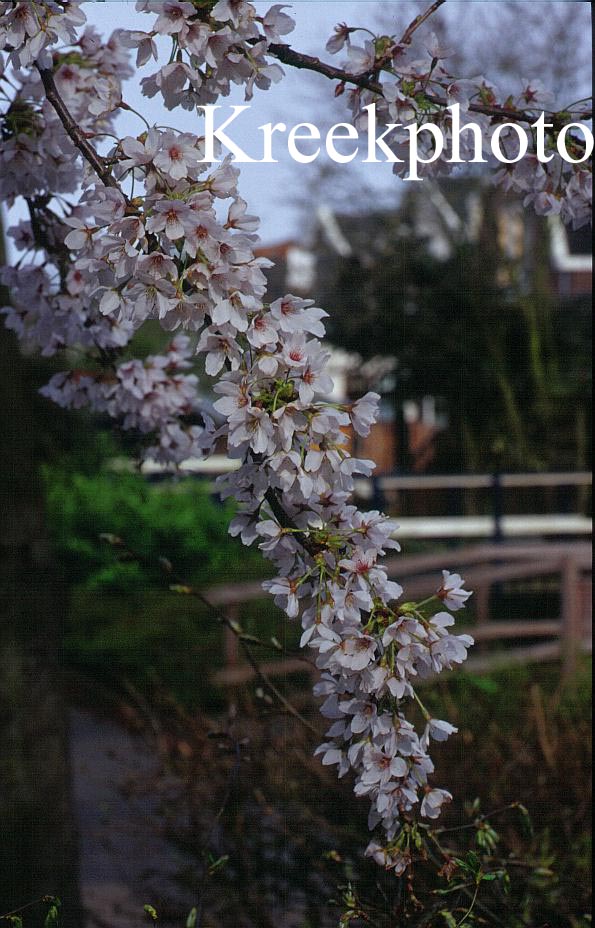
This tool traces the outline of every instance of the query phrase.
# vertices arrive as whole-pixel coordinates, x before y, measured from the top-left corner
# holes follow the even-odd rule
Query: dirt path
[[[144,904],[153,904],[160,914],[160,925],[181,927],[185,917],[196,901],[190,889],[194,867],[191,860],[183,856],[166,834],[166,821],[161,807],[167,791],[176,790],[176,782],[164,776],[159,764],[142,739],[107,718],[89,711],[76,709],[70,714],[71,752],[75,812],[80,844],[80,875],[82,902],[88,916],[85,928],[135,928],[148,924],[143,912]],[[188,888],[182,888],[185,874]]]

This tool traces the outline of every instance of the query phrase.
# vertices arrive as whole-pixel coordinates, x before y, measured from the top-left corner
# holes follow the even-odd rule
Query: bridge
[[[389,575],[403,584],[408,599],[424,599],[436,589],[442,568],[463,573],[469,587],[475,591],[472,624],[464,629],[474,635],[477,644],[464,668],[478,672],[509,664],[561,659],[565,673],[573,673],[579,653],[592,650],[592,563],[591,550],[592,520],[589,511],[593,474],[585,471],[479,474],[392,474],[356,481],[356,498],[365,507],[395,513],[399,528],[395,535],[402,541],[435,542],[443,549],[435,553],[392,557],[386,561]],[[514,622],[494,613],[493,592],[514,584],[555,586],[560,604],[557,616],[528,615]],[[233,622],[240,622],[243,604],[268,599],[259,582],[218,587],[203,592],[208,600]],[[255,678],[255,670],[241,660],[237,636],[224,628],[225,667],[213,675],[214,682],[224,686],[244,685]],[[182,463],[177,473],[210,482],[217,475],[234,470],[239,463],[217,455],[205,461],[193,460]],[[269,678],[316,671],[310,662],[293,656],[261,665]],[[172,475],[164,467],[148,462],[142,468],[148,479],[163,480]],[[524,503],[541,511],[511,512],[512,502],[518,507],[525,493]],[[446,501],[447,514],[432,513],[437,501]],[[121,470],[127,462],[114,461],[111,467]],[[456,508],[467,510],[464,514],[451,512]],[[467,494],[475,494],[470,506]],[[280,611],[280,621],[287,621]]]
[[[592,651],[592,561],[590,544],[583,542],[559,543],[539,543],[474,545],[431,554],[392,557],[386,560],[389,576],[403,584],[407,599],[422,599],[432,594],[439,585],[441,568],[463,572],[468,588],[475,590],[474,622],[464,627],[475,637],[476,646],[464,669],[479,673],[505,665],[561,659],[565,675],[574,672],[580,653]],[[492,590],[505,584],[523,581],[553,581],[559,591],[560,608],[557,616],[528,615],[526,619],[509,621],[495,615],[490,607]],[[267,598],[260,583],[216,587],[204,592],[208,601],[234,622],[241,622],[241,610],[244,603]],[[214,675],[214,683],[225,686],[239,686],[250,682],[256,675],[253,668],[241,660],[237,637],[232,631],[224,628],[225,667]],[[270,678],[307,672],[317,674],[316,668],[299,658],[290,657],[262,664],[262,669]],[[287,621],[280,611],[280,621]]]

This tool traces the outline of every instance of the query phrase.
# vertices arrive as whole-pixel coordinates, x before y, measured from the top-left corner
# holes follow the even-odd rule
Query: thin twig
[[[242,631],[223,611],[214,606],[200,590],[175,575],[169,563],[161,562],[161,568],[168,580],[171,590],[183,593],[196,599],[206,606],[221,625],[230,630],[239,641],[246,659],[261,682],[285,709],[292,716],[318,738],[320,733],[283,694],[273,682],[260,665]],[[114,536],[107,535],[102,537],[114,547],[122,551],[124,555],[136,561],[149,567],[153,567],[153,563],[146,557],[128,547],[122,539]]]
[[[477,882],[474,894],[469,907],[462,919],[457,924],[457,928],[460,928],[468,919],[472,913],[477,901],[478,896],[480,887],[480,882]]]
[[[216,609],[200,591],[191,587],[187,587],[188,594],[199,600],[214,613],[218,620],[237,637],[248,662],[262,683],[275,697],[280,704],[295,718],[312,733],[319,737],[320,733],[287,699],[277,687],[262,668],[242,633],[238,629],[234,622],[229,619],[224,613]]]
[[[435,2],[424,12],[418,15],[409,25],[399,42],[400,45],[407,45],[411,43],[413,35],[421,25],[429,19],[447,0],[435,0]]]
[[[51,903],[55,902],[55,897],[46,895],[36,900],[28,903],[7,913],[0,915],[0,921],[2,921],[22,913],[43,903]]]
[[[378,94],[382,94],[382,87],[380,83],[364,75],[353,75],[344,70],[323,62],[319,58],[296,51],[287,45],[273,43],[269,47],[267,51],[283,63],[298,69],[309,70],[320,74],[331,80],[337,80],[343,83],[350,83]]]
[[[518,807],[518,803],[514,802],[492,811],[478,815],[472,823],[446,828],[434,829],[427,832],[432,836],[473,829],[477,828],[477,823],[483,823],[503,814],[508,811],[511,811]]]

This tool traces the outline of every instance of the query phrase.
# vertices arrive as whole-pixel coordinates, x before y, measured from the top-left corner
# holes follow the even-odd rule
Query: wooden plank
[[[583,623],[582,634],[583,639],[592,640],[593,601],[593,588],[592,577],[583,575],[579,583],[580,611]]]
[[[561,572],[563,562],[559,559],[545,559],[539,560],[523,561],[511,564],[493,565],[471,569],[465,573],[468,585],[480,586],[484,584],[488,584],[541,577]]]
[[[504,670],[508,667],[559,660],[563,651],[562,642],[558,641],[542,643],[520,648],[516,648],[485,655],[472,655],[466,662],[453,672],[460,674],[468,673],[481,674],[500,670]],[[417,686],[434,682],[438,677],[431,676],[418,681]],[[583,643],[582,649],[586,654],[591,652],[591,642]]]
[[[386,559],[385,564],[390,574],[398,572],[403,576],[434,570],[439,571],[448,567],[461,571],[473,564],[493,561],[553,559],[573,555],[583,569],[590,569],[592,561],[592,550],[590,544],[583,542],[553,543],[547,542],[540,543],[511,543],[499,545],[491,544],[477,544],[423,555],[398,555]]]
[[[204,591],[204,595],[213,606],[224,607],[234,604],[240,604],[260,599],[268,598],[268,593],[262,589],[262,582],[254,582],[213,587]]]
[[[515,648],[488,655],[476,655],[469,658],[458,673],[483,673],[514,666],[544,662],[558,659],[562,652],[561,641],[543,643],[523,648]]]
[[[466,586],[473,590],[489,589],[494,584],[558,574],[562,569],[562,561],[558,559],[554,560],[543,559],[502,565],[491,565],[476,567],[471,567],[465,570],[465,578]],[[405,595],[407,599],[415,599],[430,595],[440,586],[435,574],[416,576],[406,582]]]
[[[489,621],[490,615],[491,583],[476,584],[474,588],[475,592],[474,597],[474,606],[477,625],[480,626],[485,624]]]
[[[584,486],[592,486],[593,476],[591,472],[563,472],[565,473],[503,474],[501,477],[502,486],[506,488],[559,487]]]
[[[561,621],[537,620],[527,620],[520,622],[491,622],[482,626],[473,626],[467,627],[463,630],[472,635],[477,642],[484,641],[493,641],[519,638],[560,637],[563,627]]]
[[[441,475],[401,475],[387,476],[379,478],[380,487],[384,491],[407,490],[476,489],[493,487],[495,476],[491,474],[443,474]],[[592,473],[585,471],[569,471],[565,472],[512,474],[500,474],[501,485],[506,488],[537,487],[586,486],[592,485]]]
[[[494,474],[435,474],[431,475],[389,475],[379,478],[382,490],[417,490],[461,488],[466,489],[491,488],[494,483]],[[141,472],[146,475],[169,474],[221,475],[237,470],[242,462],[223,455],[214,455],[206,459],[187,459],[175,468],[149,460],[144,462]],[[587,486],[592,485],[592,473],[584,471],[561,472],[513,474],[502,474],[500,478],[504,487],[534,487]],[[115,458],[108,462],[107,468],[114,471],[134,470],[134,465],[126,458]],[[360,495],[370,497],[370,481],[361,479],[356,481],[356,490]]]
[[[516,648],[489,655],[472,656],[460,669],[472,672],[478,671],[480,667],[486,669],[527,662],[551,659],[560,655],[563,649],[559,639],[554,642],[521,648]],[[562,627],[560,622],[548,621],[529,621],[522,623],[494,623],[481,630],[484,641],[515,637],[555,637],[559,635]],[[319,672],[315,666],[299,659],[289,659],[285,661],[269,662],[261,664],[264,673],[271,678],[276,678],[306,673],[317,677]],[[226,668],[215,673],[212,677],[214,684],[222,686],[243,686],[253,681],[258,677],[252,667],[245,664]],[[466,630],[479,640],[479,629],[472,627]]]
[[[379,478],[380,486],[383,491],[398,491],[405,490],[410,491],[452,489],[469,489],[492,488],[495,478],[491,475],[465,475],[391,476]]]
[[[387,558],[384,562],[390,577],[402,580],[422,573],[429,575],[420,579],[423,593],[439,583],[442,569],[450,568],[462,572],[469,576],[469,569],[472,565],[485,564],[491,561],[520,561],[533,559],[538,564],[550,563],[556,559],[572,556],[583,571],[591,570],[592,558],[591,545],[581,542],[568,544],[476,545],[429,554],[405,556],[401,555]],[[254,582],[213,587],[204,591],[206,598],[215,606],[221,607],[268,598],[268,594],[262,589],[261,582]],[[475,575],[475,585],[482,580],[482,576]],[[408,588],[413,587],[413,581],[408,581]],[[430,577],[430,571],[436,572]]]
[[[456,517],[409,517],[397,519],[398,527],[393,536],[398,540],[407,539],[451,539],[489,537],[494,535],[495,521],[493,516],[460,516]],[[551,515],[520,515],[504,516],[501,521],[501,526],[504,537],[558,536],[562,535],[575,536],[592,534],[592,519],[578,514],[555,514]]]

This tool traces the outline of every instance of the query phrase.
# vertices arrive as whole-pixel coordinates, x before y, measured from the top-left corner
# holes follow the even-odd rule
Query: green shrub
[[[60,563],[70,593],[63,648],[69,664],[109,689],[126,681],[147,693],[163,687],[186,705],[212,704],[223,697],[214,691],[210,676],[223,662],[223,633],[217,614],[193,597],[174,594],[167,586],[180,580],[202,589],[221,584],[235,584],[267,575],[267,565],[257,551],[248,550],[228,535],[228,525],[234,511],[233,504],[221,505],[212,498],[206,485],[191,479],[152,484],[140,475],[103,472],[92,473],[47,467],[45,471],[47,513],[55,557]],[[275,606],[265,600],[252,603],[242,611],[242,622],[248,633],[284,638]],[[122,557],[123,550],[101,541],[100,534],[117,535],[140,559]],[[172,563],[175,574],[168,576],[159,564],[162,557]]]
[[[69,584],[93,592],[104,590],[126,592],[140,591],[163,585],[158,558],[163,557],[172,562],[177,573],[194,584],[208,586],[221,582],[235,582],[253,574],[260,562],[258,555],[246,551],[228,535],[227,528],[233,513],[232,504],[222,506],[212,499],[206,486],[196,480],[151,484],[140,475],[101,472],[94,475],[48,467],[45,472],[48,519],[56,553],[61,561]],[[102,534],[117,535],[142,558],[143,564],[117,558],[111,548],[99,539]]]

